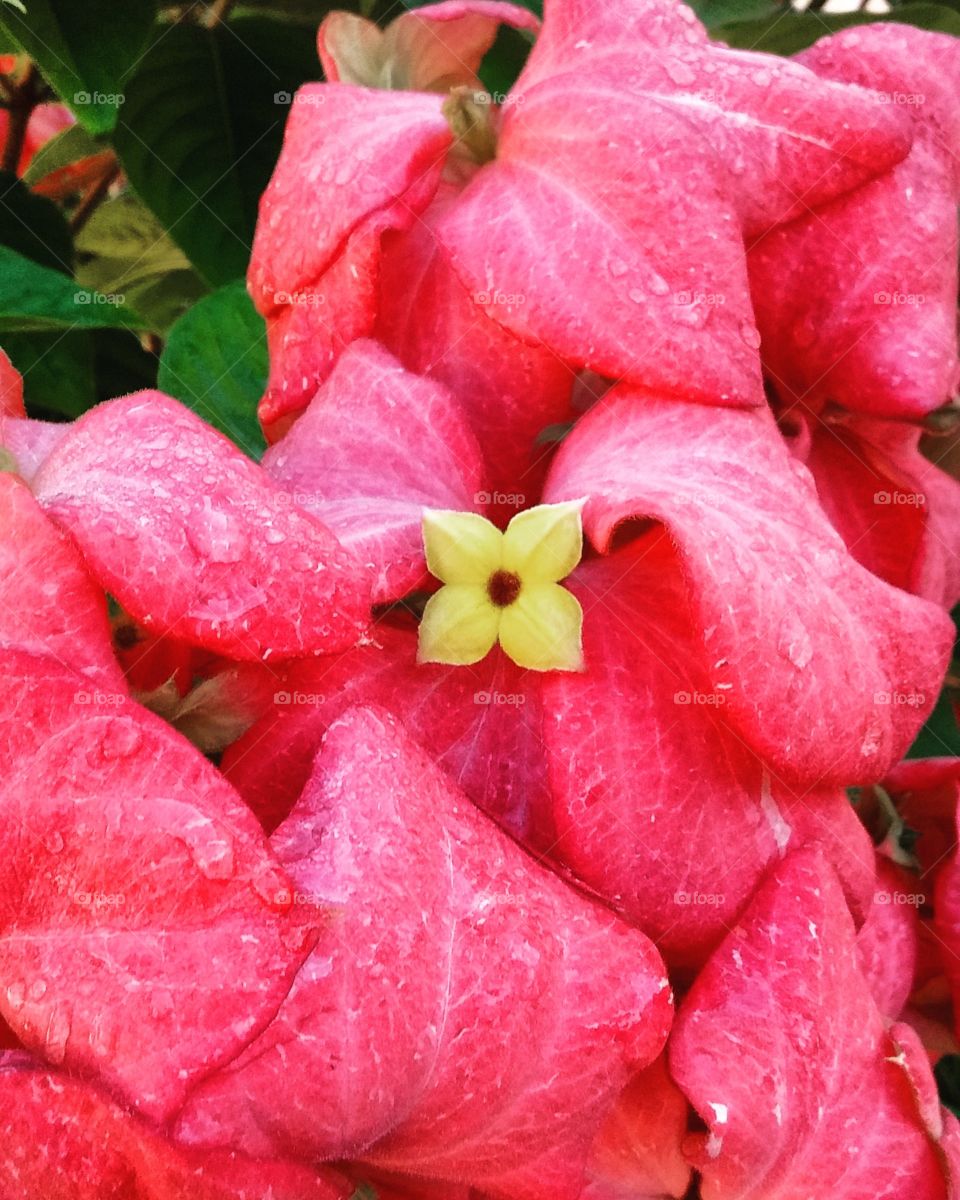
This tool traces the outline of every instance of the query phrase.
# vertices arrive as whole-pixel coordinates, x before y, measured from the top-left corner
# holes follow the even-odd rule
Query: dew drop
[[[755,325],[749,321],[745,320],[740,322],[739,329],[740,337],[745,344],[752,349],[759,349],[761,342],[761,336]]]
[[[668,59],[665,63],[665,68],[671,80],[677,85],[683,87],[693,84],[696,80],[696,73],[689,64],[676,59]]]
[[[25,986],[21,983],[17,982],[9,985],[6,990],[6,998],[12,1010],[19,1011],[23,1007],[26,997],[26,991]]]
[[[626,274],[629,269],[629,265],[625,260],[618,258],[612,258],[608,265],[609,272],[613,278],[619,278]]]
[[[38,978],[30,985],[28,994],[31,1001],[40,1001],[47,992],[47,985],[45,980]]]
[[[782,621],[778,634],[778,653],[799,669],[805,668],[809,663],[813,655],[813,644],[809,633],[806,628],[797,617],[791,614]]]
[[[205,496],[203,507],[195,511],[187,520],[186,529],[188,541],[201,558],[213,563],[234,563],[241,560],[247,549],[248,539],[238,518],[232,512],[213,508],[209,498]]]
[[[103,761],[113,761],[129,757],[136,753],[140,747],[142,740],[141,732],[134,722],[127,718],[118,717],[111,720],[102,733],[98,749],[100,757]]]
[[[48,852],[55,854],[60,853],[64,847],[64,839],[62,835],[59,831],[54,830],[47,833],[43,839],[43,843]]]

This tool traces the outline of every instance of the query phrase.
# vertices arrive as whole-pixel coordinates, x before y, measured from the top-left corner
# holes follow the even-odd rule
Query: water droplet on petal
[[[54,830],[47,833],[43,839],[43,843],[48,852],[55,854],[60,853],[63,849],[65,844],[62,834],[58,831]]]
[[[622,277],[629,269],[629,265],[625,260],[618,258],[614,258],[610,260],[608,267],[610,274],[615,278]]]
[[[683,87],[693,84],[696,80],[696,73],[688,63],[675,59],[667,59],[664,65],[671,80],[677,85]]]
[[[781,623],[778,634],[777,651],[798,669],[803,669],[808,665],[813,655],[813,644],[809,632],[796,615],[788,614]]]
[[[231,512],[213,508],[209,499],[205,496],[203,505],[188,518],[186,529],[188,541],[201,559],[216,563],[234,563],[241,560],[247,550],[248,540],[239,518]]]
[[[740,322],[739,331],[741,338],[746,345],[752,349],[759,349],[761,342],[761,336],[755,325],[749,321],[745,320]]]
[[[232,839],[229,834],[209,818],[197,816],[193,822],[187,824],[182,835],[201,874],[210,879],[226,879],[232,877],[234,870],[234,856]]]
[[[23,1007],[26,997],[26,990],[23,983],[18,982],[8,985],[6,992],[7,1000],[10,1006],[14,1011],[18,1011]]]
[[[62,1063],[65,1057],[67,1043],[71,1033],[70,1019],[66,1011],[60,1008],[55,1008],[50,1016],[44,1040],[44,1052],[46,1057],[55,1063]]]
[[[648,286],[653,294],[660,296],[667,295],[671,290],[670,286],[666,279],[655,273],[650,277]]]
[[[101,733],[99,745],[92,750],[91,754],[99,753],[101,761],[113,761],[131,756],[137,752],[142,742],[142,733],[132,719],[118,717],[111,720]]]

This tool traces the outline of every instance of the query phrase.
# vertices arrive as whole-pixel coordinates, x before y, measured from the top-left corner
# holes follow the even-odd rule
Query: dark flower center
[[[521,590],[521,580],[516,574],[502,570],[497,570],[490,578],[487,585],[488,594],[494,605],[501,608],[509,606],[516,600]]]

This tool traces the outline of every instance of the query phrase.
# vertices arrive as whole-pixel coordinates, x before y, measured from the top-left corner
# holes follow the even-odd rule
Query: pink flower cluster
[[[960,869],[955,858],[959,759],[901,761],[938,697],[954,641],[948,609],[960,599],[960,487],[918,450],[924,420],[957,389],[957,202],[960,197],[960,42],[892,23],[847,30],[790,61],[721,47],[676,0],[547,0],[544,24],[500,0],[450,0],[402,15],[386,32],[345,13],[327,17],[318,40],[327,80],[297,93],[276,172],[263,198],[248,285],[267,323],[272,365],[260,415],[271,446],[259,466],[177,401],[149,391],[104,403],[67,426],[27,419],[15,371],[0,362],[0,623],[0,1197],[12,1200],[345,1200],[353,1194],[429,1200],[939,1200],[960,1194],[960,1125],[939,1102],[930,1063],[956,1049],[950,990],[960,999]],[[586,552],[567,584],[582,606],[585,671],[524,672],[496,647],[475,667],[417,664],[417,617],[430,590],[421,530],[424,509],[461,510],[505,521],[522,507],[582,498]],[[525,69],[506,97],[487,96],[476,75],[501,22],[537,35]]]

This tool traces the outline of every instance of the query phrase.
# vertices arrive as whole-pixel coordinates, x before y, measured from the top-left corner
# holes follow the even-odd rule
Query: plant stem
[[[212,0],[208,7],[208,11],[207,18],[205,23],[207,28],[212,28],[225,21],[235,0]]]
[[[35,66],[30,62],[21,81],[15,88],[9,100],[9,121],[7,135],[0,164],[0,169],[16,173],[23,150],[28,126],[31,115],[38,102],[38,79]]]
[[[86,224],[95,210],[106,196],[111,185],[119,174],[119,163],[113,162],[93,185],[78,205],[73,214],[70,221],[70,226],[74,235],[78,234]]]

